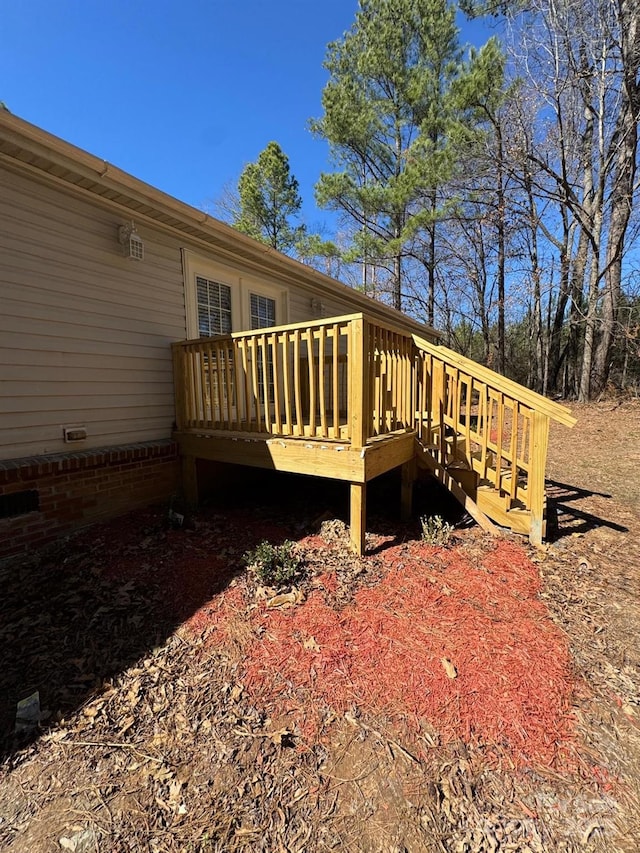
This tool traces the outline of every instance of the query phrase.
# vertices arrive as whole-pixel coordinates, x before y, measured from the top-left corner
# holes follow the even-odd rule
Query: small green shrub
[[[279,587],[291,584],[302,576],[304,566],[304,562],[301,556],[295,552],[295,544],[291,541],[287,540],[280,545],[273,545],[265,540],[258,545],[254,550],[246,552],[243,556],[243,561],[262,583],[270,586]]]
[[[433,516],[424,516],[420,518],[422,533],[421,535],[422,541],[435,546],[442,546],[447,544],[451,538],[454,528],[440,516],[437,515]]]

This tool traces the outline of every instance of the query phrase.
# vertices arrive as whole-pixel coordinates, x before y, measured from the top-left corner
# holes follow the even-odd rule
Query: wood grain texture
[[[183,407],[177,417],[183,453],[209,458],[349,481],[354,487],[402,465],[401,509],[405,517],[410,511],[414,461],[416,457],[445,485],[485,530],[497,530],[488,517],[526,534],[538,545],[544,534],[544,481],[550,412],[561,422],[573,422],[564,409],[447,350],[359,314],[266,330],[231,334],[220,340],[189,341],[173,346],[177,406]],[[363,529],[362,490],[353,488],[354,534],[359,543]],[[228,430],[231,443],[222,441],[219,431]],[[235,392],[238,396],[235,415],[230,402]]]

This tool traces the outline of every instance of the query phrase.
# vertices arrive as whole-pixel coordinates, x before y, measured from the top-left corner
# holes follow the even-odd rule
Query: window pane
[[[227,285],[207,279],[201,276],[196,276],[196,288],[199,335],[204,336],[211,336],[217,334],[228,334],[232,331],[231,308],[231,288]]]
[[[255,294],[251,294],[250,299],[251,321],[251,328],[254,329],[270,327],[276,325],[276,300],[267,297]]]

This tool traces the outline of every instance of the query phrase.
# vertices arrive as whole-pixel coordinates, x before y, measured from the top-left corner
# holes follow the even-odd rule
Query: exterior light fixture
[[[124,249],[124,253],[127,258],[140,261],[144,259],[144,244],[137,232],[133,220],[131,222],[120,226],[118,232],[119,241]]]

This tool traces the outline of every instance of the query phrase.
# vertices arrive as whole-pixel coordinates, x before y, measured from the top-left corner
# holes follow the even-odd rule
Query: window
[[[276,300],[268,297],[251,293],[250,298],[251,329],[267,328],[276,325]]]
[[[231,267],[183,248],[182,259],[185,293],[186,337],[192,339],[268,327],[287,323],[288,311],[288,291],[268,278],[254,277],[240,269]]]
[[[268,297],[251,293],[250,300],[251,329],[267,328],[276,325],[276,300]],[[268,356],[267,361],[267,392],[271,402],[274,398],[274,382],[273,359],[271,348],[267,347]],[[259,397],[261,404],[265,403],[265,380],[263,362],[259,361],[257,365],[259,385]]]
[[[232,330],[231,301],[231,290],[229,286],[201,276],[197,274],[196,279],[197,313],[198,317],[198,331],[200,336],[210,336],[218,334],[229,334]]]

